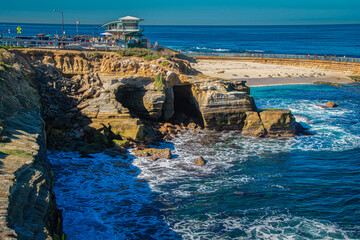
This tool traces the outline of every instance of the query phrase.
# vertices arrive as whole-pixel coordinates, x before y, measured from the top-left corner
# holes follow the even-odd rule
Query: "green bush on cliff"
[[[360,82],[360,76],[349,76],[351,79],[357,82]]]
[[[149,50],[151,49],[135,48],[129,48],[127,49],[121,49],[117,51],[119,55],[124,56],[128,56],[141,57],[144,59],[148,61],[153,60],[155,60],[161,57],[162,55],[155,51]]]
[[[168,66],[170,63],[167,61],[163,61],[162,64],[162,66]]]
[[[161,74],[160,73],[156,75],[154,79],[155,80],[154,85],[158,91],[162,91],[165,87],[165,80]]]

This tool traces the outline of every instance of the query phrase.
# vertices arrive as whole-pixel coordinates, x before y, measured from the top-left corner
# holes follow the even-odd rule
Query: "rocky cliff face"
[[[290,136],[297,134],[298,129],[293,117],[289,111],[263,112],[258,111],[248,88],[243,81],[235,82],[207,77],[191,68],[189,62],[169,54],[166,59],[162,57],[156,60],[149,61],[136,57],[123,57],[116,53],[101,53],[69,51],[34,50],[15,51],[19,64],[32,69],[40,83],[40,90],[44,107],[44,118],[47,124],[47,132],[52,139],[67,139],[67,143],[76,138],[86,144],[93,144],[92,136],[98,136],[103,144],[112,145],[108,142],[115,138],[133,140],[138,142],[147,141],[155,136],[154,129],[159,122],[170,122],[186,125],[193,122],[203,127],[213,129],[236,129],[241,130],[246,134],[263,137]],[[105,139],[101,136],[107,128],[112,134],[110,139]],[[270,124],[271,120],[277,123],[277,128]]]
[[[0,156],[1,160],[0,189],[1,208],[0,215],[1,230],[0,239],[62,239],[62,223],[61,212],[56,208],[55,197],[52,190],[53,178],[49,163],[46,157],[44,122],[40,115],[40,97],[35,87],[34,72],[20,64],[13,54],[0,50],[0,121],[3,130],[0,137]]]

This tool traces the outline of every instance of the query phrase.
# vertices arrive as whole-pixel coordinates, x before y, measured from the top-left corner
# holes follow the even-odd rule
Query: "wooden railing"
[[[356,63],[360,63],[360,58],[345,57],[331,56],[323,55],[325,56],[313,55],[304,55],[282,54],[273,54],[251,53],[234,53],[212,52],[201,52],[186,51],[182,52],[181,53],[188,56],[197,57],[228,57],[251,58],[269,58],[288,59],[292,59],[313,60],[332,61],[343,62]]]

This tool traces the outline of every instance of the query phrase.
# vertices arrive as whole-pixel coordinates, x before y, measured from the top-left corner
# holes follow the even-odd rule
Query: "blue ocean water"
[[[330,55],[354,57],[360,57],[360,24],[353,24],[349,25],[318,25],[296,26],[143,26],[145,37],[149,37],[152,43],[157,41],[162,46],[169,47],[177,50],[192,51],[244,52],[261,53],[296,54],[305,54]],[[18,26],[22,27],[22,35],[29,36],[33,36],[41,32],[52,34],[61,34],[63,27],[59,24],[36,24],[14,23],[0,23],[0,33],[6,36],[16,36]],[[79,34],[84,35],[97,35],[105,31],[100,25],[91,25],[79,24]],[[76,25],[65,24],[65,31],[67,35],[76,35]]]
[[[323,85],[293,85],[258,87],[251,88],[251,92],[259,108],[278,107],[291,109],[297,120],[309,128],[314,135],[293,138],[261,139],[243,136],[235,131],[224,132],[204,131],[200,133],[186,132],[171,141],[160,144],[160,148],[171,147],[175,159],[151,161],[145,158],[135,158],[129,152],[129,159],[113,158],[103,154],[95,154],[93,158],[80,158],[78,153],[48,152],[56,179],[54,188],[59,206],[63,210],[64,228],[70,239],[360,239],[360,84],[349,84],[339,88]],[[208,162],[205,167],[193,166],[192,161],[202,155]],[[339,104],[339,108],[325,109],[315,106],[324,104],[330,100]]]

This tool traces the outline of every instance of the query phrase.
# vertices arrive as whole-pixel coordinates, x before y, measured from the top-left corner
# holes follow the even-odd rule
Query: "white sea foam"
[[[219,52],[228,52],[232,50],[228,49],[216,48],[200,47],[195,47],[195,49],[200,50],[216,51]]]
[[[265,108],[271,106],[290,109],[295,116],[296,120],[303,124],[304,127],[309,129],[314,135],[305,137],[295,138],[292,144],[288,145],[289,149],[282,149],[285,151],[293,150],[314,151],[343,151],[358,148],[360,145],[359,123],[352,125],[347,124],[343,122],[350,118],[353,118],[354,112],[350,107],[346,107],[347,102],[341,102],[342,107],[331,109],[324,109],[316,105],[325,105],[326,101],[320,101],[316,102],[308,100],[300,100],[296,102],[285,99],[260,99],[257,102],[259,107]],[[280,151],[282,150],[276,147]]]
[[[287,214],[270,214],[253,220],[246,217],[228,216],[223,216],[220,214],[206,214],[207,221],[202,221],[194,219],[185,219],[179,222],[174,219],[169,223],[175,231],[181,233],[183,239],[257,239],[350,239],[347,234],[336,225],[330,222],[294,216]],[[215,233],[212,229],[218,229]]]

